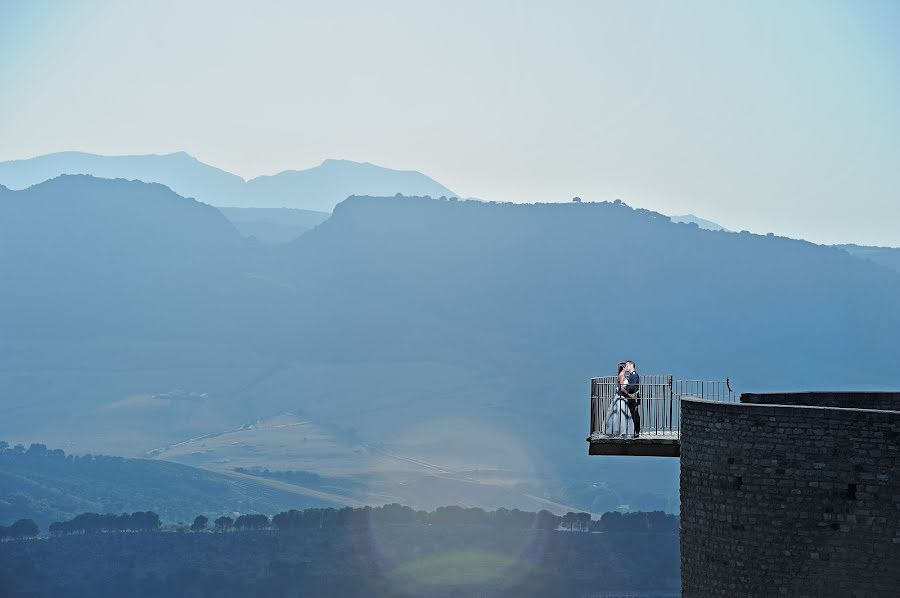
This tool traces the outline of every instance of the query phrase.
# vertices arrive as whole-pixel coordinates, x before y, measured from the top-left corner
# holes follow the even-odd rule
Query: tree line
[[[62,462],[124,462],[129,460],[123,457],[104,455],[94,455],[89,453],[81,455],[67,454],[61,449],[51,449],[41,443],[31,443],[27,448],[22,444],[10,445],[8,441],[0,440],[0,457],[35,459],[47,459]]]
[[[534,512],[500,508],[493,511],[455,506],[440,507],[430,512],[416,510],[396,503],[377,507],[313,508],[281,512],[270,518],[264,514],[243,514],[236,517],[220,516],[211,523],[205,515],[198,515],[189,528],[193,532],[216,531],[272,530],[282,532],[294,532],[322,529],[364,528],[371,525],[478,525],[505,528],[591,532],[621,532],[678,533],[678,517],[660,511],[627,513],[609,512],[594,520],[590,514],[570,512],[560,516],[545,510]],[[52,534],[93,533],[124,531],[158,531],[162,527],[157,513],[143,512],[101,515],[94,513],[83,513],[70,520],[51,524],[48,531]]]
[[[158,531],[161,526],[159,515],[151,511],[142,512],[124,513],[120,515],[110,514],[83,513],[68,521],[51,523],[48,531],[52,534],[112,532],[116,531]]]

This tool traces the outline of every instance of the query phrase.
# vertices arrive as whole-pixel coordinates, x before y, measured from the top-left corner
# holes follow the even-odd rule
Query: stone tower
[[[900,596],[900,393],[785,393],[742,395],[740,404],[687,399],[681,401],[681,545],[682,591],[685,598],[721,596]]]

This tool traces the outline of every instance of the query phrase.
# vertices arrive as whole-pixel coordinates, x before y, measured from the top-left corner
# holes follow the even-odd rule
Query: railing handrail
[[[658,377],[661,378],[670,378],[671,376],[670,374],[660,373],[651,373],[649,374],[640,374],[642,381],[645,377],[648,378]],[[592,377],[591,380],[600,380],[610,378],[608,379],[616,380],[618,376],[614,375],[604,376]]]
[[[720,380],[678,380],[668,374],[641,374],[641,381],[637,384],[638,390],[632,397],[620,397],[618,391],[618,376],[603,376],[591,378],[591,439],[596,435],[612,437],[634,437],[635,427],[639,428],[641,437],[653,436],[680,437],[680,402],[683,397],[695,397],[718,402],[739,402],[740,395],[731,388],[730,379]]]

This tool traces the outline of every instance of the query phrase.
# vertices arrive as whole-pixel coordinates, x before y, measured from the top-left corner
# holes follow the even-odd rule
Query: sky
[[[693,213],[735,230],[780,234],[825,243],[851,242],[900,247],[900,23],[900,1],[704,1],[664,2],[396,1],[360,2],[104,1],[0,0],[0,161],[74,149],[109,155],[182,152],[246,178],[317,165],[326,158],[341,158],[424,172],[463,196],[517,202],[621,199],[630,205],[672,214]]]

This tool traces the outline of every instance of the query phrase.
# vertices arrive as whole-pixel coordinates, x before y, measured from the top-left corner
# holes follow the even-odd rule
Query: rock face
[[[688,400],[682,402],[681,475],[681,538],[682,586],[683,596],[895,596],[900,584],[900,410],[858,409],[858,396],[848,393],[846,404],[855,408],[840,408],[839,393],[779,393],[776,405],[765,395],[743,395],[741,405]],[[900,404],[886,395],[870,403],[882,407]]]

